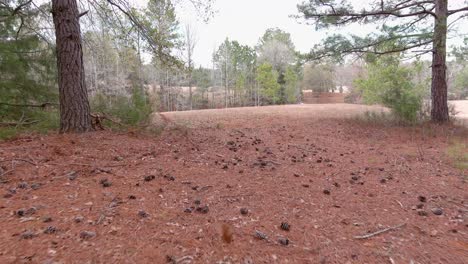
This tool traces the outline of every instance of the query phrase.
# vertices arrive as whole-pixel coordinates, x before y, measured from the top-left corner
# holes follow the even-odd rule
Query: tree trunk
[[[432,100],[432,104],[431,117],[433,122],[441,123],[449,121],[448,105],[447,98],[446,55],[447,26],[448,6],[448,0],[436,0],[436,15],[434,31],[433,50],[432,73],[432,84],[431,88]]]
[[[189,83],[189,110],[193,110],[193,102],[192,85],[192,73],[190,70]]]
[[[79,21],[79,13],[76,0],[52,0],[52,8],[53,20],[55,27],[58,74],[58,78],[60,106],[60,133],[73,132],[86,132],[92,130],[89,101],[85,81],[85,77],[83,61],[82,42]]]

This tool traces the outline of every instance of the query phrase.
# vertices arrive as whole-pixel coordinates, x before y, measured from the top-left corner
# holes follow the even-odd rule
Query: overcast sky
[[[260,38],[268,28],[279,28],[289,33],[298,51],[307,52],[316,44],[320,43],[323,38],[337,31],[316,31],[314,26],[302,24],[289,16],[298,14],[297,5],[307,0],[216,0],[213,9],[217,12],[206,24],[197,17],[197,12],[190,5],[188,0],[172,0],[177,3],[177,15],[181,25],[181,33],[183,33],[184,25],[188,23],[194,26],[197,33],[197,44],[194,54],[195,64],[210,67],[213,50],[223,42],[228,36],[230,40],[235,40],[244,45],[255,46]],[[449,36],[448,46],[460,45],[464,37],[468,37],[468,17],[457,23],[457,31],[453,31]],[[375,25],[364,26],[360,25],[351,25],[345,27],[340,31],[363,35],[375,30]],[[466,5],[464,0],[449,0],[449,9],[455,9]],[[371,0],[348,0],[358,9],[367,5]],[[141,9],[146,6],[147,0],[127,0]],[[36,3],[40,4],[51,0],[35,0]],[[454,15],[450,20],[457,19]]]
[[[299,51],[309,51],[312,46],[319,41],[323,34],[318,34],[314,31],[313,26],[301,25],[293,18],[288,17],[297,13],[297,9],[296,5],[303,0],[216,0],[214,8],[218,11],[212,19],[207,23],[197,20],[194,14],[193,10],[181,10],[179,7],[179,18],[182,24],[189,23],[196,24],[196,28],[198,41],[195,52],[195,62],[204,66],[211,66],[211,54],[214,48],[222,43],[227,36],[232,40],[237,40],[242,44],[246,44],[250,46],[255,46],[260,38],[267,29],[277,27],[290,33],[293,41]]]
[[[215,47],[221,44],[227,36],[232,40],[237,40],[242,44],[246,44],[250,46],[255,46],[260,38],[267,29],[277,27],[290,33],[293,41],[298,50],[304,52],[310,51],[311,48],[328,34],[324,31],[315,31],[314,27],[309,25],[301,24],[295,19],[289,16],[297,14],[297,4],[303,2],[303,0],[216,0],[214,8],[217,12],[215,15],[208,23],[198,20],[194,10],[178,8],[178,15],[182,26],[187,23],[193,24],[196,28],[198,41],[194,55],[196,64],[211,67],[211,55]],[[459,24],[460,31],[456,35],[458,39],[449,40],[449,46],[454,43],[461,43],[461,36],[468,34],[468,20],[466,19]],[[344,29],[355,34],[360,32],[366,33],[375,28],[375,26],[369,26],[365,27],[358,25],[353,25]],[[465,0],[450,0],[449,2],[452,7],[459,6]],[[366,0],[356,0],[351,2],[363,4]]]

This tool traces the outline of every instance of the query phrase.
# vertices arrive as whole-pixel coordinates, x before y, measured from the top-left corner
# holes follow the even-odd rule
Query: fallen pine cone
[[[291,230],[290,229],[290,225],[286,222],[282,222],[280,226],[282,230],[287,231]]]
[[[261,232],[257,230],[255,230],[255,237],[258,239],[263,240],[267,240],[268,238],[268,236],[264,233]]]
[[[281,238],[279,239],[278,240],[279,244],[283,245],[284,246],[290,245],[289,244],[289,239],[285,238]]]

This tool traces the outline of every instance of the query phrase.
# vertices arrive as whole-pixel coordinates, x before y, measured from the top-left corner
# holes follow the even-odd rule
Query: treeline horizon
[[[169,0],[149,0],[146,6],[140,9],[124,5],[127,1],[92,1],[89,6],[81,6],[83,12],[79,13],[83,58],[84,86],[88,93],[92,111],[114,114],[123,119],[139,119],[155,111],[174,111],[210,108],[300,103],[303,89],[318,92],[341,92],[345,86],[351,95],[348,102],[355,103],[366,103],[362,98],[365,93],[362,80],[369,77],[369,70],[384,65],[404,70],[405,74],[391,78],[402,78],[418,87],[418,96],[425,100],[437,98],[439,107],[435,116],[445,121],[445,107],[440,98],[434,95],[434,82],[431,78],[434,68],[430,61],[425,61],[428,51],[407,55],[412,43],[426,47],[432,37],[428,31],[411,42],[401,42],[390,39],[378,40],[379,46],[370,38],[332,36],[306,54],[298,52],[288,32],[278,28],[268,28],[253,47],[228,38],[211,52],[212,67],[196,67],[193,59],[197,42],[196,29],[191,25],[182,25],[176,13],[176,4]],[[57,103],[59,98],[56,35],[53,18],[50,12],[53,8],[52,2],[38,5],[33,1],[6,0],[0,7],[1,26],[0,33],[0,66],[2,73],[0,80],[0,114],[4,120],[19,120],[32,111],[16,108],[11,105],[41,105],[47,102]],[[455,60],[447,62],[446,80],[448,99],[465,99],[468,95],[468,68],[466,58],[468,43],[466,39],[464,47],[454,47],[449,51]],[[317,9],[311,9],[314,13],[308,14],[310,10],[299,8],[305,19],[317,19],[317,26],[340,21],[321,20],[330,15]],[[414,36],[406,32],[400,32],[400,27],[390,27],[384,24],[382,28],[382,34],[401,34],[396,39]],[[462,9],[447,12],[451,15],[466,10]],[[357,44],[374,49],[356,49]],[[360,16],[346,21],[360,21]],[[371,14],[380,17],[378,10]],[[389,61],[383,57],[393,57]]]

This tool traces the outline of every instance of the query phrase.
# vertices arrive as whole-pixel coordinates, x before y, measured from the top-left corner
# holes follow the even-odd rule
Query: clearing
[[[167,113],[155,117],[161,124],[158,136],[129,133],[98,132],[81,135],[31,135],[0,143],[0,219],[2,226],[0,237],[0,263],[312,263],[466,263],[468,256],[468,195],[466,167],[456,166],[452,149],[461,146],[462,156],[468,140],[466,130],[455,127],[424,126],[408,128],[366,124],[350,118],[367,109],[381,111],[377,108],[348,105],[300,105]],[[282,230],[280,226],[284,222],[291,226],[289,231]]]
[[[468,100],[460,100],[456,101],[451,101],[448,103],[454,105],[455,109],[456,113],[457,111],[456,117],[462,119],[464,119],[466,122],[468,119]]]

